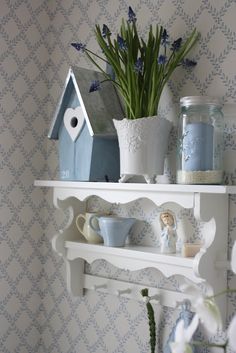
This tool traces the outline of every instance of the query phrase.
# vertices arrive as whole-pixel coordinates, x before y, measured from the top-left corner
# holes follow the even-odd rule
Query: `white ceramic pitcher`
[[[92,216],[101,216],[101,213],[87,212],[84,214],[79,214],[76,218],[76,225],[80,233],[84,236],[88,243],[99,243],[103,242],[103,238],[94,230],[91,228],[89,223]],[[93,220],[93,224],[96,229],[98,226],[98,221],[95,217]]]

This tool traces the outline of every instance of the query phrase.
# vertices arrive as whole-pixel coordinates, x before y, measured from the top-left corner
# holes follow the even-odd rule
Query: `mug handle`
[[[76,225],[81,234],[86,238],[86,237],[83,230],[80,225],[79,222],[80,219],[83,219],[85,224],[86,219],[84,215],[83,214],[79,214],[76,218]]]
[[[94,226],[93,221],[95,219],[99,219],[99,217],[95,215],[93,215],[89,220],[89,226],[97,233],[101,236],[102,236],[101,231],[99,227],[97,228]]]

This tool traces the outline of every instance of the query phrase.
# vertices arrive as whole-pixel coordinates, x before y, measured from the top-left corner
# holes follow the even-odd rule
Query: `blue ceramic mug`
[[[114,216],[99,216],[95,215],[90,218],[89,223],[90,227],[102,237],[104,241],[104,246],[115,247],[123,247],[130,230],[136,220],[135,218],[129,218]],[[92,221],[96,218],[98,220],[99,228],[95,226],[95,222]]]

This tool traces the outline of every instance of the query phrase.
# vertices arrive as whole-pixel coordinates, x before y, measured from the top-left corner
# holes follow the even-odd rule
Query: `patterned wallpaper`
[[[0,233],[0,353],[18,353],[38,352],[41,345],[42,282],[44,257],[42,252],[43,234],[45,226],[43,212],[45,202],[41,192],[35,189],[33,185],[34,179],[42,176],[46,168],[46,138],[48,122],[48,115],[47,111],[49,83],[46,70],[49,64],[49,44],[46,39],[49,35],[49,20],[47,6],[47,1],[16,1],[0,0],[0,7],[0,98]]]
[[[75,298],[68,294],[65,281],[65,264],[52,250],[50,242],[52,236],[65,224],[67,216],[53,209],[51,192],[34,188],[33,179],[57,177],[58,168],[56,143],[47,140],[48,128],[70,64],[90,68],[90,63],[70,46],[71,42],[80,40],[97,51],[92,29],[95,23],[106,23],[112,31],[117,31],[122,16],[126,17],[128,5],[132,6],[138,17],[138,22],[144,36],[150,23],[159,22],[177,37],[186,33],[196,26],[201,33],[199,44],[191,54],[198,63],[197,67],[191,72],[178,69],[164,95],[160,112],[176,123],[179,97],[188,94],[205,94],[221,96],[227,104],[225,134],[225,167],[227,180],[235,184],[236,130],[234,106],[236,102],[235,29],[236,0],[131,0],[76,0],[0,0],[1,11],[0,92],[0,142],[0,189],[1,200],[0,225],[0,292],[0,353],[112,353],[149,352],[146,312],[143,304],[90,291],[82,298]],[[129,274],[100,260],[85,268],[88,272],[101,274],[108,277],[130,279],[144,285],[178,288],[180,279],[174,277],[167,280],[157,271],[150,269]],[[129,213],[143,220],[143,225],[134,235],[140,242],[145,235],[149,235],[149,242],[158,244],[154,231],[157,224],[158,210],[154,205],[146,201],[137,201],[117,210],[116,205],[106,205],[95,197],[88,205],[91,209],[98,206],[111,207],[119,214]],[[168,334],[179,314],[178,310],[163,308],[156,305],[155,309],[158,325],[157,331],[159,339],[158,346],[160,352]],[[193,219],[191,211],[177,209],[180,229],[184,229],[191,239],[201,236],[201,225]],[[236,236],[236,197],[231,197],[230,205],[229,250]],[[174,144],[175,135],[173,132],[166,169],[173,176]],[[236,308],[234,295],[228,298],[229,317]],[[236,286],[236,282],[229,271],[229,286]]]

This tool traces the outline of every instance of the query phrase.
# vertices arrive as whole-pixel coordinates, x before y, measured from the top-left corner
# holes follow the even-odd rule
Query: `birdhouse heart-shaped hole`
[[[75,141],[79,135],[82,130],[84,123],[84,115],[81,106],[78,106],[78,107],[74,109],[72,108],[67,108],[64,115],[64,124],[66,129],[72,140],[73,141]]]
[[[71,120],[71,127],[74,128],[78,125],[78,121],[77,117],[73,117]]]

